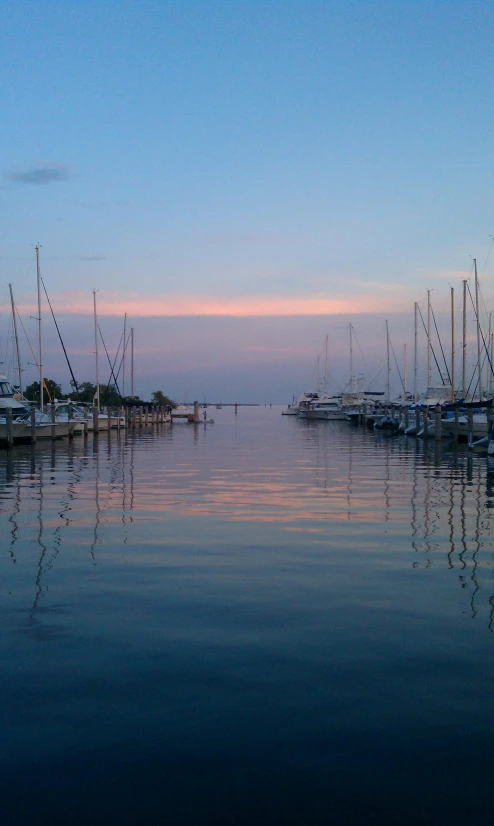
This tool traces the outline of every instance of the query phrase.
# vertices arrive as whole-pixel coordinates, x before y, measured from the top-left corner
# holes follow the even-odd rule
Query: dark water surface
[[[1,760],[0,823],[6,824],[201,824],[491,824],[494,820],[494,577],[492,536],[494,480],[484,456],[469,458],[463,449],[429,447],[402,437],[386,439],[341,423],[308,423],[281,416],[279,409],[222,409],[211,427],[179,425],[154,431],[58,444],[0,454]]]

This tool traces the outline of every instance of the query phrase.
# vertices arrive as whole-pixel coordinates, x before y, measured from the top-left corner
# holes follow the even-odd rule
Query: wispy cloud
[[[44,163],[26,170],[17,170],[4,172],[4,178],[12,183],[32,185],[47,185],[51,183],[65,181],[69,180],[70,176],[69,169],[66,165],[50,163]]]

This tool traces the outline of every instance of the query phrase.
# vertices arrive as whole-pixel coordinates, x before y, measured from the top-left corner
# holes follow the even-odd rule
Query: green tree
[[[170,406],[174,408],[176,407],[176,403],[165,395],[159,390],[152,393],[152,403],[161,406]]]
[[[44,379],[44,398],[47,402],[50,399],[62,399],[66,398],[59,384],[55,381],[51,379]],[[26,399],[36,402],[40,402],[40,387],[39,382],[35,381],[27,387],[24,392]]]
[[[114,387],[100,386],[100,402],[102,405],[115,407],[121,405],[122,401],[120,395]]]
[[[75,401],[85,402],[92,403],[94,398],[96,394],[96,385],[90,382],[84,382],[78,385],[79,389],[79,394],[75,391],[70,394],[70,398]]]

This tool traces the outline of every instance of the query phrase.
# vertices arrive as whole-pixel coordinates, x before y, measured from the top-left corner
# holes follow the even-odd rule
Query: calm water
[[[494,759],[494,559],[492,541],[494,481],[485,457],[468,458],[466,452],[397,438],[388,439],[338,423],[307,423],[280,416],[280,409],[222,409],[211,427],[180,425],[140,435],[93,439],[0,454],[1,758],[0,820],[2,824],[201,824],[477,824],[491,824]]]

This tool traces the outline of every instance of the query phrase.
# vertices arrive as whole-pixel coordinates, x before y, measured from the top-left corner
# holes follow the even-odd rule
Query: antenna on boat
[[[386,328],[386,333],[387,355],[387,395],[386,399],[389,404],[390,401],[390,374],[391,370],[390,363],[390,347],[389,334],[388,321],[387,318],[385,322]]]
[[[430,387],[431,383],[431,357],[430,359],[431,349],[430,333],[431,327],[431,311],[430,294],[431,290],[427,290],[427,387]]]
[[[404,372],[403,385],[404,395],[406,399],[407,387],[407,345],[405,342],[404,347]]]
[[[466,340],[466,332],[467,328],[466,319],[466,301],[467,281],[465,278],[463,281],[463,320],[462,343],[462,397],[464,401],[466,397],[466,349],[467,345]]]
[[[349,328],[350,350],[350,384],[352,387],[353,377],[353,350],[352,329],[352,325],[350,321]]]
[[[37,274],[37,285],[38,307],[38,333],[39,355],[39,374],[40,396],[40,409],[42,413],[44,408],[43,387],[43,375],[42,352],[42,326],[41,303],[41,287],[40,258],[39,251],[41,245],[38,243],[35,248],[36,252]]]
[[[326,334],[325,345],[325,362],[324,385],[324,392],[327,393],[328,368],[328,334]]]
[[[98,414],[100,411],[100,398],[99,375],[98,345],[98,329],[97,320],[96,297],[96,291],[97,290],[93,289],[94,322],[95,346],[95,356],[96,378],[96,403]]]
[[[415,302],[414,309],[414,392],[414,400],[417,401],[417,387],[418,355],[417,351],[418,333],[418,302]]]
[[[455,288],[451,287],[451,400],[453,404],[455,400],[455,377],[454,373],[455,367],[455,346],[454,323],[455,316],[454,307],[454,289]]]
[[[479,401],[482,401],[482,378],[481,355],[480,332],[479,302],[478,276],[477,269],[477,262],[475,257],[473,260],[474,264],[475,286],[475,305],[477,321],[477,340],[478,362],[478,385]]]
[[[127,316],[127,312],[124,315],[124,321],[123,344],[123,349],[122,372],[122,389],[123,395],[125,398],[125,366],[126,344],[126,334]]]
[[[12,313],[14,333],[16,347],[19,382],[19,388],[21,396],[23,395],[22,376],[23,371],[21,366],[20,353],[17,324],[15,305],[13,295],[12,285],[13,284],[9,283],[10,296],[11,300]]]
[[[131,327],[131,396],[134,397],[134,329],[135,328]]]

